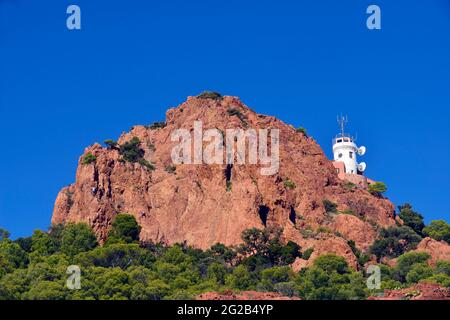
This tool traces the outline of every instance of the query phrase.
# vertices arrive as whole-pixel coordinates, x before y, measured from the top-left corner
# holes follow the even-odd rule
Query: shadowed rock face
[[[142,126],[136,126],[128,133],[122,134],[118,141],[120,145],[136,136],[140,139],[145,159],[155,165],[156,170],[152,171],[137,163],[124,162],[118,151],[95,144],[87,148],[79,161],[75,183],[61,190],[55,202],[52,224],[83,221],[91,225],[101,241],[105,240],[108,230],[115,215],[124,212],[134,215],[142,227],[141,239],[171,244],[185,241],[189,244],[204,249],[218,242],[228,245],[239,244],[242,231],[249,228],[282,227],[284,239],[296,242],[305,248],[314,247],[314,255],[327,252],[345,256],[352,266],[356,266],[356,260],[346,240],[353,239],[359,249],[366,249],[376,237],[374,226],[394,226],[394,206],[388,200],[376,198],[363,189],[348,190],[338,178],[334,168],[317,143],[276,118],[257,114],[246,106],[237,97],[228,97],[218,100],[189,97],[187,101],[166,112],[166,124],[164,128],[152,129]],[[276,175],[264,176],[260,174],[261,165],[201,165],[187,164],[177,165],[175,174],[166,168],[173,165],[171,158],[172,148],[179,143],[171,141],[171,133],[176,129],[193,129],[194,121],[203,121],[203,130],[216,128],[224,132],[227,128],[280,129],[280,169]],[[356,216],[331,214],[326,213],[323,204],[325,198],[338,204],[338,210],[352,210]],[[81,161],[88,152],[96,156],[96,162],[84,166]],[[228,109],[238,109],[243,116],[230,115]],[[295,188],[284,185],[287,179],[295,183]]]

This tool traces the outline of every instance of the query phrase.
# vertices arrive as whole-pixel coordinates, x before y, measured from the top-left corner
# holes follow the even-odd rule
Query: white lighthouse
[[[357,156],[361,156],[365,154],[366,148],[362,146],[358,148],[355,142],[354,138],[344,132],[345,125],[348,121],[346,117],[338,117],[338,122],[341,130],[340,134],[335,138],[333,140],[333,147],[334,161],[337,163],[343,163],[343,168],[341,167],[345,172],[337,172],[341,174],[354,175],[362,175],[366,168],[366,164],[362,162],[358,164],[357,160]]]

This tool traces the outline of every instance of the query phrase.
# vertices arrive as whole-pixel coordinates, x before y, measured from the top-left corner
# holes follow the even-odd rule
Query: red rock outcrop
[[[369,296],[368,300],[450,300],[450,291],[448,288],[442,287],[437,284],[427,283],[419,283],[413,287],[404,289],[396,290],[386,290],[382,296],[370,297]]]
[[[428,264],[433,267],[435,266],[437,261],[450,261],[450,245],[444,241],[438,241],[428,237],[422,240],[418,245],[416,250],[412,250],[411,252],[424,252],[430,254],[430,259],[428,260]],[[396,266],[398,258],[393,259],[384,259],[382,262],[392,267]]]
[[[95,144],[87,148],[79,160],[75,183],[61,190],[56,200],[52,222],[59,223],[84,221],[92,226],[100,240],[104,240],[116,213],[126,212],[134,215],[142,227],[141,239],[171,244],[184,241],[199,248],[207,248],[218,242],[233,246],[240,243],[242,230],[254,227],[261,228],[273,226],[283,228],[284,238],[298,243],[304,248],[315,247],[311,261],[320,253],[332,252],[346,257],[350,264],[356,266],[355,258],[346,242],[351,238],[362,251],[375,239],[374,224],[384,227],[394,225],[394,206],[388,200],[375,197],[361,188],[349,189],[338,177],[333,166],[317,143],[292,127],[273,117],[258,114],[246,106],[236,97],[227,96],[219,100],[191,97],[179,106],[166,112],[166,127],[154,129],[144,126],[136,126],[128,133],[122,134],[117,143],[122,144],[135,136],[140,139],[145,159],[155,165],[156,169],[152,171],[137,163],[124,162],[118,150]],[[277,174],[270,176],[261,175],[260,169],[266,165],[256,164],[234,165],[228,168],[229,182],[227,186],[227,165],[188,164],[176,165],[176,171],[166,169],[173,165],[171,158],[172,148],[179,143],[171,141],[171,133],[176,129],[193,129],[194,121],[203,121],[203,130],[216,128],[223,132],[228,128],[257,129],[276,128],[280,130],[280,168]],[[324,198],[336,202],[340,211],[351,210],[354,215],[326,214],[323,203]],[[92,164],[82,164],[83,157],[90,152],[97,158]],[[230,113],[230,109],[240,110],[239,117]],[[286,180],[295,183],[295,187],[285,185]]]
[[[308,260],[297,258],[296,260],[292,265],[293,270],[297,272],[304,268],[311,266],[317,257],[321,255],[329,253],[338,255],[344,257],[352,268],[357,269],[358,265],[357,259],[354,254],[352,250],[348,245],[346,240],[340,237],[335,236],[328,234],[323,234],[311,239],[300,239],[296,242],[303,248],[311,248],[315,249]]]
[[[424,238],[419,244],[415,251],[420,252],[425,252],[431,255],[430,263],[434,265],[438,261],[446,261],[450,260],[450,247],[447,243],[443,241],[439,241],[429,238]]]
[[[415,252],[424,252],[428,253],[431,257],[429,261],[428,261],[430,265],[434,266],[437,261],[450,261],[450,246],[446,242],[442,241],[438,241],[427,237],[420,242]]]
[[[235,293],[231,291],[223,293],[211,292],[202,294],[196,297],[196,300],[223,300],[227,301],[242,300],[269,300],[267,301],[274,300],[301,300],[298,298],[292,297],[286,297],[279,294],[278,293],[268,292],[244,291],[239,293]]]

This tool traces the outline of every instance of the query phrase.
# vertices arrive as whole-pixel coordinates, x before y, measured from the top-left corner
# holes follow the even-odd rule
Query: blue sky
[[[443,218],[449,221],[450,159],[450,0],[383,0],[309,1],[222,0],[112,1],[62,0],[50,1],[0,0],[0,132],[2,139],[0,162],[0,226],[11,231],[14,237],[30,235],[33,229],[49,227],[55,197],[60,188],[73,182],[78,158],[87,145],[110,138],[114,139],[135,124],[147,124],[164,119],[165,110],[206,89],[237,96],[259,113],[274,115],[295,126],[304,126],[331,158],[331,139],[337,133],[336,114],[346,113],[350,120],[349,128],[369,150],[363,160],[368,163],[367,175],[389,185],[388,197],[396,204],[411,202],[428,220]],[[366,27],[366,8],[371,4],[380,5],[382,14],[382,31],[369,31]],[[66,27],[66,7],[75,3],[81,7],[82,31],[69,31]]]

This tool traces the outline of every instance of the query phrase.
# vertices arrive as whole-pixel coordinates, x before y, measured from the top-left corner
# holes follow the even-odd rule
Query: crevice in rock
[[[232,175],[232,171],[233,165],[231,164],[227,164],[227,165],[224,172],[225,177],[227,182],[230,182],[231,180]]]
[[[232,171],[233,165],[231,164],[227,164],[226,169],[225,167],[224,173],[226,181],[226,188],[227,192],[230,191],[231,191],[232,186],[231,181],[232,175]]]
[[[264,205],[260,205],[258,211],[261,221],[266,228],[267,225],[267,220],[270,209],[270,208]]]
[[[293,206],[292,205],[290,209],[289,220],[295,225],[296,223],[296,212]]]

